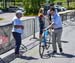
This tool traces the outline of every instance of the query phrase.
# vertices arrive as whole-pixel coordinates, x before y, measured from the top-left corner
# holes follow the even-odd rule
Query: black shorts
[[[44,33],[43,32],[44,26],[40,26],[40,34]]]
[[[40,34],[44,33],[43,32],[43,29],[40,29]]]

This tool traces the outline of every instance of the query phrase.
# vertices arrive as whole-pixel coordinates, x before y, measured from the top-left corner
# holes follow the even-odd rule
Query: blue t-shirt
[[[23,29],[19,28],[16,29],[14,26],[15,25],[22,25],[22,21],[16,17],[12,20],[13,25],[12,32],[23,33]]]
[[[60,16],[56,11],[55,13],[52,17],[52,20],[54,24],[53,26],[54,28],[58,28],[62,27],[62,21]]]

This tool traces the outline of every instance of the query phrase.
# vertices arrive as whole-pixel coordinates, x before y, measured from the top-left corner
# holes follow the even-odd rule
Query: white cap
[[[17,9],[16,14],[21,13],[19,14],[23,14],[24,13],[20,10],[18,10]]]

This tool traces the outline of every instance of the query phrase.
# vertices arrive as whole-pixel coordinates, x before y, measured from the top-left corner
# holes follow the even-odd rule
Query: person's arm
[[[50,26],[51,22],[51,18],[50,11],[49,9],[47,12],[47,13],[46,17],[47,15],[47,20]]]
[[[21,24],[22,23],[17,20],[19,19],[15,19],[13,22],[13,24],[14,28],[18,29],[19,28],[24,29],[24,26]]]
[[[14,25],[14,26],[17,30],[19,28],[24,29],[24,26],[22,25]]]
[[[53,29],[54,22],[52,23],[44,29],[44,31],[49,29]]]

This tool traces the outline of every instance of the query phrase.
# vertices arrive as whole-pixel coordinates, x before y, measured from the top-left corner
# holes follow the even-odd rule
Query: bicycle
[[[45,28],[44,33],[43,31],[42,37],[39,44],[39,53],[41,58],[43,58],[44,51],[45,49],[49,49],[51,42],[51,29],[48,28],[51,26],[47,26],[49,27]]]

